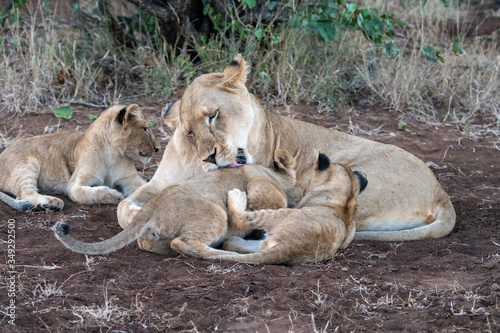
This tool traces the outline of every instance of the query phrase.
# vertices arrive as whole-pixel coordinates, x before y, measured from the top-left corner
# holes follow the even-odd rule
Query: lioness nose
[[[155,152],[158,152],[159,150],[159,148],[155,147]]]

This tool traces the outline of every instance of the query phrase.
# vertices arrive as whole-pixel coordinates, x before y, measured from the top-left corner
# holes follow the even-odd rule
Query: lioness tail
[[[3,192],[0,191],[0,200],[2,201],[12,208],[19,211],[27,211],[33,209],[33,205],[31,204],[27,201],[21,200],[17,200],[11,197]]]

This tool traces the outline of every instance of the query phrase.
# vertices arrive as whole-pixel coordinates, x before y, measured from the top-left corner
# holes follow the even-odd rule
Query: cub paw
[[[247,197],[246,193],[238,189],[234,189],[228,192],[228,206],[232,208],[233,209],[241,211],[245,211],[247,206]]]

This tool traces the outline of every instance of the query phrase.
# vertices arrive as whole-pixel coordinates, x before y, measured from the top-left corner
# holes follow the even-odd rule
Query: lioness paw
[[[234,189],[228,192],[228,206],[232,208],[233,209],[241,211],[245,211],[247,206],[247,197],[246,193],[238,189]]]
[[[62,210],[64,206],[64,202],[60,199],[55,197],[41,195],[37,197],[37,201],[36,204],[33,209],[36,210],[57,211],[58,211]]]
[[[123,194],[113,189],[112,189],[102,186],[100,190],[101,190],[101,195],[99,195],[100,199],[98,202],[104,204],[117,204],[124,199],[124,198]]]

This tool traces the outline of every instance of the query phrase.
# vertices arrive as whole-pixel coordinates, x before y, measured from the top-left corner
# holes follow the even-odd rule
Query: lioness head
[[[159,148],[150,125],[143,115],[138,105],[133,104],[127,107],[122,105],[114,106],[105,111],[109,116],[107,121],[112,122],[106,128],[111,128],[111,134],[108,134],[112,145],[117,148],[123,151],[125,155],[133,160],[144,163],[148,163],[151,159],[153,153],[159,151]]]
[[[253,102],[245,86],[248,73],[247,64],[239,54],[222,73],[215,73],[202,75],[195,79],[191,85],[187,88],[181,99],[172,104],[162,112],[163,117],[169,126],[183,131],[190,143],[196,147],[198,156],[202,162],[204,169],[208,171],[222,167],[235,167],[253,161],[246,149],[249,131],[254,123],[254,113],[250,109]]]

